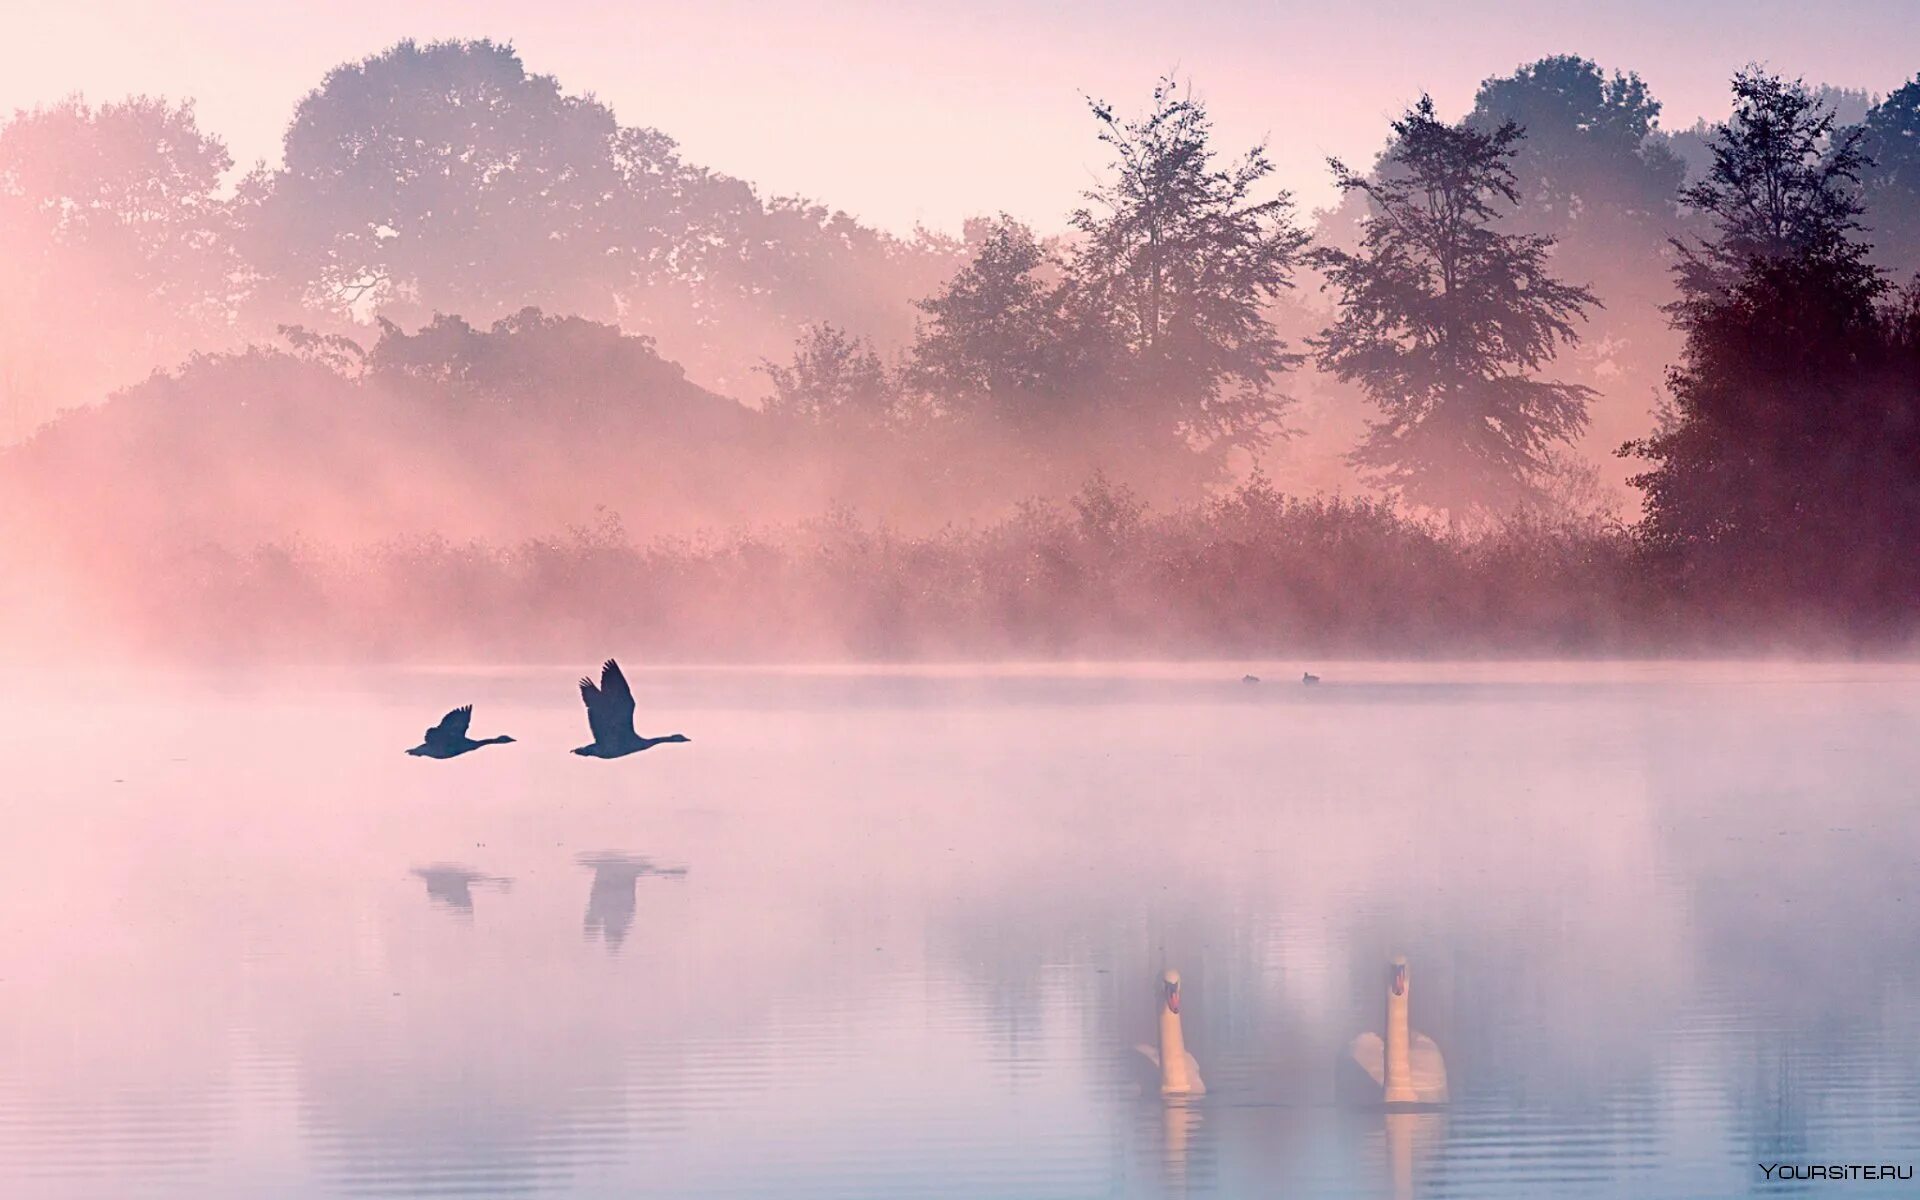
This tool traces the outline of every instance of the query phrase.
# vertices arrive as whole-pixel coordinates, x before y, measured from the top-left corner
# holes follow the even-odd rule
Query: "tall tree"
[[[299,304],[415,320],[443,310],[490,320],[530,304],[606,317],[634,249],[615,232],[624,216],[628,232],[645,222],[622,210],[645,184],[661,203],[672,202],[672,171],[649,171],[646,156],[662,146],[624,136],[608,107],[589,97],[568,96],[552,77],[528,73],[511,46],[485,41],[420,44],[408,40],[358,63],[337,67],[299,105],[284,139],[284,167],[250,181],[244,192],[250,256],[267,282],[285,281]]]
[[[1269,324],[1265,307],[1290,286],[1308,237],[1294,222],[1291,197],[1284,191],[1259,197],[1272,166],[1261,145],[1229,164],[1217,162],[1205,105],[1167,79],[1155,86],[1149,111],[1139,119],[1122,119],[1104,102],[1090,104],[1103,141],[1114,155],[1109,180],[1086,194],[1087,204],[1073,213],[1070,224],[1081,235],[1070,264],[1075,314],[1105,350],[1112,394],[1135,418],[1184,442],[1215,470],[1229,448],[1259,446],[1272,437],[1286,403],[1274,388],[1274,377],[1299,362]]]
[[[1330,161],[1340,190],[1364,195],[1370,205],[1357,252],[1323,246],[1311,256],[1338,294],[1339,316],[1314,342],[1321,365],[1343,380],[1358,383],[1382,413],[1350,458],[1382,485],[1414,502],[1460,516],[1506,510],[1538,498],[1553,443],[1571,441],[1585,426],[1589,387],[1534,379],[1532,374],[1577,337],[1573,326],[1597,301],[1586,288],[1559,281],[1547,268],[1552,237],[1501,232],[1499,219],[1521,201],[1510,163],[1522,131],[1510,121],[1490,131],[1439,120],[1430,97],[1394,122],[1386,168],[1369,177]]]
[[[1021,429],[1053,425],[1076,414],[1087,397],[1075,363],[1074,333],[1065,313],[1066,292],[1060,260],[1024,225],[1004,215],[984,227],[977,255],[936,294],[917,303],[924,316],[912,351],[911,374],[915,385],[928,391],[945,412],[997,420]]]
[[[1679,269],[1682,298],[1670,311],[1686,338],[1683,357],[1670,373],[1671,412],[1660,431],[1623,449],[1653,465],[1635,480],[1647,493],[1641,543],[1685,585],[1717,601],[1823,612],[1871,622],[1895,617],[1911,605],[1920,574],[1911,546],[1920,543],[1920,312],[1912,294],[1886,305],[1886,282],[1869,260],[1855,178],[1865,166],[1858,130],[1835,132],[1835,114],[1802,84],[1750,68],[1736,76],[1734,114],[1711,133],[1712,170],[1683,197],[1712,222],[1716,234],[1703,244],[1687,245]]]
[[[1637,74],[1605,71],[1590,59],[1560,54],[1525,64],[1509,75],[1488,79],[1480,87],[1467,123],[1489,133],[1512,121],[1524,131],[1511,162],[1520,202],[1502,221],[1511,232],[1541,234],[1555,238],[1551,261],[1557,275],[1586,283],[1606,307],[1590,316],[1581,347],[1558,368],[1565,379],[1595,387],[1585,447],[1609,448],[1649,430],[1648,397],[1658,393],[1665,365],[1677,353],[1679,340],[1662,316],[1661,307],[1673,298],[1669,238],[1688,228],[1676,194],[1685,181],[1685,163],[1657,128],[1661,106]],[[1570,465],[1580,449],[1571,447],[1561,457]],[[1608,472],[1623,481],[1627,471]]]
[[[1670,299],[1670,279],[1659,265],[1669,238],[1682,230],[1677,193],[1685,181],[1685,164],[1663,139],[1655,137],[1661,106],[1637,74],[1606,73],[1591,60],[1565,54],[1541,59],[1481,85],[1466,123],[1487,133],[1515,123],[1523,133],[1510,162],[1520,200],[1504,221],[1514,231],[1554,237],[1553,261],[1560,274],[1587,281],[1610,306],[1599,327],[1609,336],[1632,342],[1658,333],[1635,320]],[[1624,353],[1628,368],[1636,355]]]
[[[381,317],[411,326],[444,311],[486,322],[532,305],[608,321],[656,337],[665,351],[709,381],[738,389],[747,383],[745,366],[787,347],[798,328],[822,321],[879,332],[897,346],[912,336],[911,299],[925,294],[958,258],[949,238],[896,238],[830,208],[795,198],[765,198],[749,184],[686,162],[672,139],[654,129],[621,125],[608,105],[528,69],[511,45],[482,40],[399,44],[334,70],[301,102],[284,138],[282,167],[250,176],[239,190],[247,256],[256,277],[251,309],[257,324],[349,322]]]
[[[1802,83],[1748,67],[1733,80],[1735,106],[1732,119],[1712,130],[1709,140],[1711,163],[1704,177],[1681,190],[1681,201],[1711,222],[1712,234],[1702,240],[1676,240],[1681,298],[1674,312],[1684,327],[1698,305],[1713,303],[1739,284],[1754,264],[1803,258],[1830,260],[1863,279],[1871,273],[1859,234],[1861,206],[1858,199],[1864,131],[1856,127],[1836,130],[1836,114]]]
[[[1605,74],[1594,61],[1563,54],[1524,65],[1508,76],[1487,79],[1479,88],[1467,125],[1491,133],[1512,122],[1524,133],[1510,162],[1520,200],[1507,220],[1516,228],[1555,237],[1562,260],[1574,251],[1597,264],[1622,257],[1621,250],[1643,251],[1658,247],[1670,231],[1675,213],[1675,194],[1684,181],[1684,163],[1663,144],[1652,139],[1661,107],[1637,74]]]
[[[1864,219],[1874,246],[1874,260],[1897,279],[1910,279],[1920,272],[1920,74],[1870,109],[1861,125],[1860,151],[1868,161],[1862,168]]]
[[[0,260],[10,264],[0,303],[0,439],[20,433],[61,406],[92,402],[197,348],[218,346],[228,334],[236,285],[227,209],[218,192],[232,159],[219,139],[199,129],[192,106],[143,96],[95,107],[78,98],[15,115],[0,125]]]

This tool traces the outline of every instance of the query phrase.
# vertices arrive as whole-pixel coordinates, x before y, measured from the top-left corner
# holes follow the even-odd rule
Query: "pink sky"
[[[1137,109],[1159,71],[1192,77],[1231,147],[1268,136],[1280,179],[1310,205],[1328,200],[1327,154],[1366,161],[1382,140],[1386,120],[1426,88],[1449,114],[1464,111],[1479,80],[1545,54],[1572,52],[1642,74],[1665,105],[1669,128],[1724,111],[1725,78],[1750,59],[1814,80],[1886,92],[1920,70],[1920,39],[1895,0],[1832,0],[1822,3],[1649,0],[1517,6],[1481,0],[1442,5],[1254,2],[1172,5],[1123,0],[951,5],[824,0],[809,4],[621,3],[605,0],[345,0],[294,7],[240,0],[83,0],[16,6],[0,57],[0,110],[38,104],[78,90],[97,101],[137,92],[196,98],[203,124],[225,137],[240,162],[277,157],[279,135],[295,103],[334,64],[370,54],[401,38],[490,37],[514,42],[531,68],[609,101],[626,123],[658,126],[679,139],[691,159],[761,183],[769,192],[808,194],[890,228],[956,228],[965,216],[1002,209],[1053,228],[1103,161],[1080,97],[1082,91]]]

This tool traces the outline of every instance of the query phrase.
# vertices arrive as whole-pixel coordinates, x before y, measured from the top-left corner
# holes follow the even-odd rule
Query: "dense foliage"
[[[510,643],[530,647],[631,602],[634,635],[684,654],[722,652],[719,621],[761,632],[730,644],[742,653],[1254,652],[1287,647],[1620,649],[1681,644],[1724,624],[1748,639],[1896,646],[1920,624],[1920,268],[1920,79],[1882,97],[1742,71],[1728,122],[1669,133],[1643,81],[1566,55],[1487,80],[1459,122],[1424,101],[1387,127],[1385,151],[1367,170],[1333,164],[1343,203],[1303,226],[1260,146],[1224,154],[1204,103],[1163,79],[1136,116],[1094,101],[1089,138],[1106,162],[1054,235],[1005,217],[970,221],[961,236],[887,234],[801,198],[772,196],[683,159],[672,140],[525,66],[510,45],[471,41],[398,45],[330,72],[293,113],[279,165],[243,174],[183,103],[62,101],[0,122],[0,609],[57,614],[99,609],[159,640],[196,641],[202,619],[289,647]]]
[[[610,513],[555,535],[496,542],[427,535],[388,539],[350,551],[292,539],[237,552],[212,545],[129,558],[143,583],[82,607],[92,622],[130,631],[146,649],[217,656],[447,659],[589,655],[613,644],[649,657],[688,660],[1113,656],[1264,657],[1452,653],[1568,655],[1670,649],[1685,638],[1711,649],[1713,629],[1687,627],[1635,581],[1628,542],[1617,530],[1532,523],[1462,535],[1410,518],[1379,501],[1286,497],[1258,477],[1212,500],[1157,514],[1127,492],[1098,479],[1063,504],[1033,503],[994,523],[914,535],[837,512],[804,523],[683,538],[633,539]]]
[[[1394,138],[1378,178],[1363,176],[1336,160],[1331,163],[1343,191],[1365,194],[1371,207],[1357,252],[1323,247],[1313,257],[1339,295],[1339,319],[1316,340],[1320,363],[1340,379],[1358,383],[1381,412],[1352,458],[1393,493],[1455,516],[1486,510],[1511,511],[1539,498],[1553,443],[1569,442],[1585,427],[1590,388],[1531,377],[1576,336],[1573,325],[1595,301],[1590,290],[1558,280],[1549,270],[1550,236],[1501,231],[1500,217],[1521,198],[1509,160],[1523,132],[1510,121],[1490,131],[1439,121],[1428,97],[1393,123]]]
[[[1833,114],[1803,87],[1752,71],[1736,79],[1736,113],[1712,136],[1713,169],[1682,198],[1712,221],[1712,235],[1683,248],[1675,319],[1686,336],[1684,355],[1670,374],[1671,412],[1660,431],[1628,448],[1654,465],[1636,480],[1648,495],[1641,540],[1674,587],[1741,618],[1827,617],[1873,633],[1910,625],[1920,596],[1920,330],[1920,294],[1907,290],[1888,299],[1888,281],[1871,263],[1857,184],[1866,162],[1860,130],[1836,132]]]

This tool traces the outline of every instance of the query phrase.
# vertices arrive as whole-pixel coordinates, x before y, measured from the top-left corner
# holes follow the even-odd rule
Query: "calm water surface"
[[[166,678],[0,676],[0,1194],[20,1197],[601,1196],[1728,1196],[1783,1191],[1901,1195],[1902,1185],[1768,1184],[1755,1163],[1920,1163],[1920,670],[1876,666],[1327,666],[1317,689],[1297,684],[1299,665],[1234,665],[957,672],[635,671],[643,731],[695,738],[617,763],[568,756],[586,732],[567,665],[541,671]],[[1442,1112],[1387,1116],[1335,1104],[1334,1061],[1352,1035],[1380,1027],[1382,963],[1399,951],[1412,961],[1414,1022],[1445,1049],[1455,1103]],[[1212,1090],[1190,1105],[1144,1093],[1135,1043],[1153,1040],[1158,972],[1181,970],[1187,1038]],[[401,754],[446,707],[473,701],[476,733],[512,732],[521,743],[439,763]]]

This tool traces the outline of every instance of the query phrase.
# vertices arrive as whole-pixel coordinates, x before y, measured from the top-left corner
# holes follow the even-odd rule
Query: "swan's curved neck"
[[[1384,1099],[1387,1103],[1413,1102],[1416,1098],[1413,1086],[1410,1053],[1411,1038],[1409,1012],[1410,986],[1403,986],[1398,992],[1389,987],[1385,1028]]]
[[[1185,1048],[1180,1015],[1163,1004],[1161,1008],[1159,1036],[1163,1088],[1170,1091],[1187,1091],[1192,1085]]]

